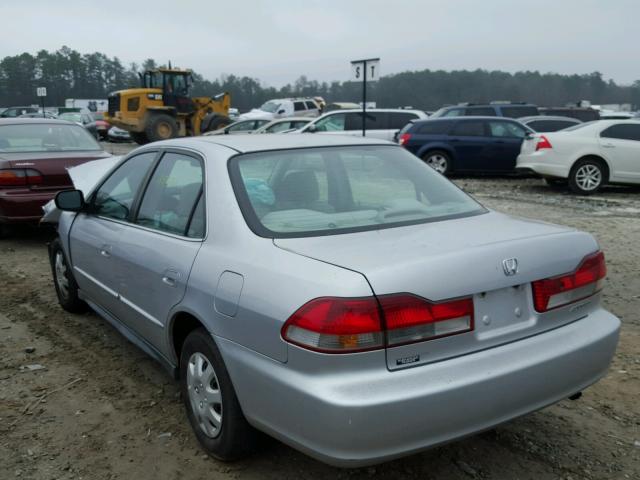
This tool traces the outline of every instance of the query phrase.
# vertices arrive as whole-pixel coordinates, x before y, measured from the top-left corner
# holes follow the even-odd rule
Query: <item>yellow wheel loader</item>
[[[191,97],[190,93],[193,82],[192,72],[187,70],[161,68],[153,70],[149,70],[140,75],[142,88],[127,89],[111,93],[108,98],[108,110],[104,119],[114,126],[129,131],[134,141],[141,145],[150,142],[183,136],[194,136],[224,127],[231,123],[228,114],[230,103],[230,95],[226,92],[213,97]]]

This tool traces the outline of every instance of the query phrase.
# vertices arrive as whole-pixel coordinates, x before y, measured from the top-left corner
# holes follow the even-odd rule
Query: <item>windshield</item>
[[[70,112],[67,112],[60,114],[58,118],[64,120],[70,121],[78,123],[82,123],[82,116],[80,113]]]
[[[313,148],[255,153],[235,156],[230,162],[229,167],[236,194],[246,220],[254,232],[265,237],[296,237],[337,234],[421,223],[483,213],[484,208],[435,171],[404,149],[392,146],[347,146],[347,147]]]
[[[102,148],[83,127],[65,124],[21,124],[0,126],[0,152],[4,153],[19,152],[69,151],[98,151]]]
[[[271,113],[275,113],[278,109],[281,103],[273,101],[269,101],[265,103],[260,107],[260,110]]]

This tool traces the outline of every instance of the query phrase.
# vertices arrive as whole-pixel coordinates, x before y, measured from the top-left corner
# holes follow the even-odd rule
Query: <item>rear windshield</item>
[[[339,234],[429,222],[483,213],[485,209],[442,176],[402,148],[391,146],[350,146],[346,147],[314,148],[263,152],[235,156],[230,160],[229,168],[236,195],[246,220],[254,232],[261,236],[280,238]]]
[[[94,151],[101,150],[100,146],[84,128],[76,125],[37,123],[39,124],[21,124],[0,126],[0,152],[6,153],[17,152],[73,151]]]

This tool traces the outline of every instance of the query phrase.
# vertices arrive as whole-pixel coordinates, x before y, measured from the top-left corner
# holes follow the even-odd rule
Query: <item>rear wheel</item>
[[[257,433],[247,422],[243,414],[222,357],[210,334],[203,329],[197,329],[190,333],[185,340],[181,351],[180,362],[180,379],[182,396],[190,423],[200,444],[209,455],[224,461],[231,461],[247,455],[254,448]]]
[[[78,286],[74,278],[59,240],[57,238],[50,244],[50,260],[55,288],[59,303],[66,310],[73,313],[81,313],[87,310],[87,304],[78,297]]]
[[[602,162],[597,159],[587,158],[577,162],[573,167],[569,175],[569,186],[573,192],[578,194],[587,195],[597,192],[606,181],[605,168]]]
[[[441,151],[434,150],[426,153],[422,158],[424,162],[438,172],[444,175],[450,172],[451,167],[451,163],[450,158],[445,152]]]
[[[150,142],[149,141],[149,140],[144,132],[130,132],[130,136],[134,141],[136,143],[139,145],[144,145]]]
[[[145,131],[146,136],[149,142],[171,139],[177,137],[178,133],[178,126],[176,120],[168,114],[153,114],[151,117]]]

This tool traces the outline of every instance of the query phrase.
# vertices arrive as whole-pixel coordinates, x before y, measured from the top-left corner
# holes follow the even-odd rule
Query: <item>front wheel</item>
[[[181,392],[191,426],[200,444],[208,454],[220,460],[229,461],[243,457],[253,449],[256,438],[256,432],[248,423],[243,414],[222,357],[210,334],[203,329],[197,329],[188,335],[182,347],[180,362],[180,372]]]
[[[595,193],[601,188],[605,181],[605,170],[601,161],[594,159],[585,159],[577,162],[573,167],[569,175],[569,186],[574,193],[585,195],[589,195]]]
[[[74,278],[61,245],[60,241],[56,238],[50,245],[50,260],[55,288],[58,300],[63,309],[72,313],[81,313],[87,310],[87,304],[79,298],[78,292],[79,292],[78,286]]]
[[[422,158],[424,162],[435,170],[443,175],[445,175],[450,172],[451,166],[451,162],[449,156],[445,152],[441,151],[432,151],[426,153]]]
[[[146,136],[150,142],[152,142],[174,138],[178,136],[178,126],[176,120],[168,114],[153,114],[149,120],[149,122],[145,130]]]

